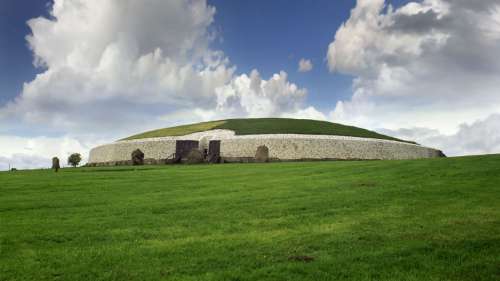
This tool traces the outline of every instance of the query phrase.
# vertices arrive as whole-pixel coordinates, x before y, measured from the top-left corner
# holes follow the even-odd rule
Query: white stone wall
[[[341,136],[317,135],[283,134],[250,135],[242,136],[236,136],[232,130],[213,130],[176,137],[168,137],[121,141],[97,147],[91,150],[88,163],[97,163],[130,160],[132,151],[138,149],[144,152],[145,158],[160,159],[170,158],[175,151],[175,140],[199,140],[201,149],[207,148],[209,140],[221,140],[221,156],[228,158],[254,158],[257,146],[266,145],[269,149],[270,157],[285,160],[312,159],[411,159],[435,157],[439,157],[439,151],[418,145],[395,141]]]
[[[133,140],[116,141],[117,142],[96,147],[91,150],[89,156],[89,163],[99,163],[121,161],[125,161],[130,160],[132,151],[139,149],[145,154],[145,159],[165,159],[170,158],[175,151],[176,140],[195,140],[200,141],[200,149],[208,148],[208,142],[213,139],[229,138],[234,136],[234,131],[228,130],[209,130],[211,131],[199,132],[183,136],[164,137]]]
[[[314,159],[381,159],[385,160],[392,159],[413,159],[435,157],[439,157],[439,152],[433,149],[411,144],[399,142],[365,139],[358,138],[351,139],[315,138],[295,137],[291,136],[289,137],[257,138],[245,138],[225,139],[221,140],[221,156],[229,158],[246,157],[254,157],[257,147],[261,145],[266,145],[269,149],[270,157],[285,160]]]
[[[131,154],[134,150],[139,149],[145,154],[145,158],[162,159],[171,158],[171,156],[175,151],[175,140],[154,140],[144,139],[143,141],[137,142],[117,142],[96,147],[91,150],[89,156],[89,163],[99,163],[117,161],[122,161],[131,160]]]

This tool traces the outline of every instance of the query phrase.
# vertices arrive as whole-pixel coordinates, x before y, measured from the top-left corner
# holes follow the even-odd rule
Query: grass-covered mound
[[[125,138],[125,140],[170,136],[179,136],[202,131],[217,129],[226,129],[235,131],[236,135],[267,134],[302,134],[325,135],[331,135],[348,136],[403,141],[399,139],[384,135],[368,130],[352,126],[348,126],[336,123],[324,121],[301,119],[277,118],[256,118],[254,119],[232,119],[199,123],[168,128],[161,129],[150,131]]]
[[[49,170],[6,172],[0,174],[0,280],[324,280],[497,280],[499,275],[500,231],[500,155],[489,156],[408,161],[383,161],[241,164],[189,166],[160,166],[63,169],[57,174]]]

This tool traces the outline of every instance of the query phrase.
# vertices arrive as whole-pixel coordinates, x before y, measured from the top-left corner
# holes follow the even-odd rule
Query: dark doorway
[[[209,142],[208,157],[208,161],[211,163],[219,163],[220,159],[220,140],[212,140]]]
[[[179,161],[183,159],[186,159],[189,153],[192,149],[198,149],[199,143],[198,141],[188,140],[177,140],[176,143],[176,151],[175,158]]]

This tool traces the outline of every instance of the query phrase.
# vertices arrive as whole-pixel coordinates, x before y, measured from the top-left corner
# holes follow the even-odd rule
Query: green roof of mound
[[[323,121],[300,119],[278,118],[258,118],[254,119],[232,119],[199,123],[154,130],[131,136],[122,140],[127,140],[171,136],[179,136],[208,130],[221,129],[234,130],[236,135],[269,134],[300,134],[323,135],[330,135],[347,136],[369,138],[382,139],[409,142],[381,134],[361,128]]]

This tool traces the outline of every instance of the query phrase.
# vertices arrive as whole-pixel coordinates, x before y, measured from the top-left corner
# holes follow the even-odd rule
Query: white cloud
[[[327,121],[328,118],[321,112],[312,106],[293,112],[283,113],[279,117],[288,118],[305,119],[309,119]]]
[[[313,69],[313,65],[311,61],[312,60],[301,58],[298,64],[298,71],[301,72],[308,72],[312,70]]]
[[[420,127],[438,131],[442,134],[453,135],[463,129],[459,124],[470,124],[477,120],[482,120],[493,114],[500,112],[500,61],[497,56],[500,51],[500,29],[498,25],[499,5],[497,1],[489,0],[479,1],[425,0],[421,2],[411,2],[397,9],[386,5],[384,0],[358,0],[348,20],[337,30],[334,41],[329,45],[327,56],[329,69],[333,72],[338,72],[353,75],[353,94],[350,100],[339,101],[330,115],[334,121],[347,123],[370,128],[382,128],[392,129]],[[464,153],[470,153],[471,149],[462,149]],[[453,147],[442,148],[453,151]],[[483,147],[483,151],[489,151]]]
[[[294,112],[300,110],[302,105],[303,100],[307,94],[307,90],[298,88],[296,84],[290,83],[287,79],[287,73],[283,72],[274,75],[267,80],[263,80],[257,70],[253,70],[249,77],[245,74],[239,76],[232,80],[230,84],[220,87],[216,89],[217,99],[217,107],[216,111],[225,116],[238,116],[261,117],[276,116],[284,112]]]
[[[6,171],[10,169],[36,169],[51,168],[51,158],[37,156],[22,154],[16,154],[10,157],[0,156],[0,171]]]
[[[89,156],[85,153],[99,142],[89,140],[81,141],[69,136],[57,137],[25,137],[0,135],[0,170],[7,170],[9,166],[20,169],[31,168],[51,168],[51,157],[60,157],[61,165],[65,165],[68,156],[73,153],[82,153],[83,160],[83,164]]]
[[[252,70],[250,75],[244,74],[234,77],[228,84],[215,88],[216,98],[216,107],[213,109],[203,109],[198,107],[192,109],[179,111],[161,116],[161,120],[168,120],[179,124],[183,124],[192,122],[239,117],[249,117],[290,116],[300,116],[298,118],[305,118],[305,116],[317,117],[324,119],[324,115],[311,107],[304,108],[304,100],[307,95],[307,89],[299,88],[296,84],[289,82],[287,73],[282,71],[273,75],[267,80],[261,78],[260,73],[256,70]]]
[[[477,154],[491,154],[500,152],[500,114],[493,114],[485,119],[474,122],[470,124],[461,124],[457,133],[450,135],[441,134],[438,130],[434,130],[426,128],[416,128],[393,130],[381,130],[381,132],[400,138],[405,139],[415,140],[419,143],[425,145],[444,149],[448,156],[470,155]]]
[[[215,10],[204,1],[149,1],[145,3],[134,1],[103,1],[55,0],[51,14],[55,19],[38,18],[28,21],[32,34],[26,37],[35,57],[35,63],[47,68],[32,81],[25,84],[21,95],[0,110],[0,116],[13,121],[58,128],[62,131],[85,132],[91,130],[96,133],[113,131],[125,133],[138,128],[149,120],[154,120],[158,114],[196,106],[207,108],[215,107],[215,88],[224,85],[232,79],[234,68],[220,51],[214,51],[208,48],[211,36],[209,30]]]

